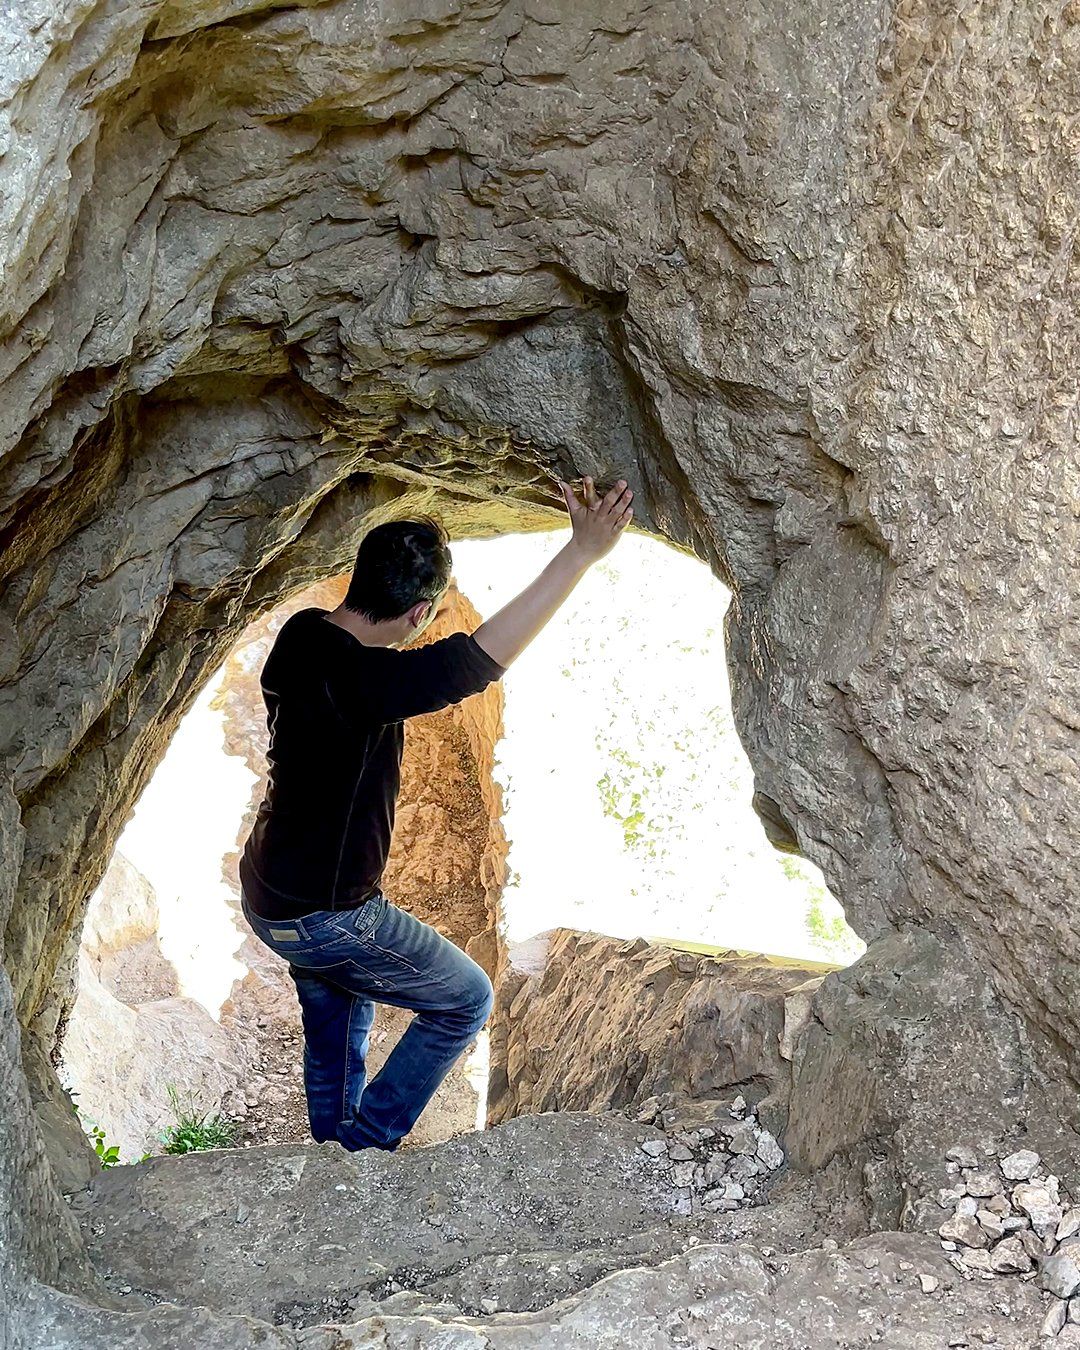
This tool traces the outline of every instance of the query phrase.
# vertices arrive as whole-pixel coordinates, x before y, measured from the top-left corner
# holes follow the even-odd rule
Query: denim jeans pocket
[[[388,905],[366,932],[361,929],[357,935],[366,960],[373,963],[383,963],[390,969],[402,973],[419,976],[422,972],[407,955],[408,925],[399,912]]]

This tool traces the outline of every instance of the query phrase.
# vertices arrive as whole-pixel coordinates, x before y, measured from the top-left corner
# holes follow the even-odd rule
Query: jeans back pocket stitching
[[[364,941],[364,946],[385,958],[397,962],[413,974],[418,975],[423,974],[420,970],[394,950],[385,947],[375,942],[369,938]]]

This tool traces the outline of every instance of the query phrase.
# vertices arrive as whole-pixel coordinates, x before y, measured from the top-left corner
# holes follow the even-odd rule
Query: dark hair
[[[412,519],[391,521],[372,528],[362,539],[344,603],[347,608],[374,622],[398,618],[421,600],[436,600],[448,586],[452,566],[448,535],[441,523],[428,515]]]

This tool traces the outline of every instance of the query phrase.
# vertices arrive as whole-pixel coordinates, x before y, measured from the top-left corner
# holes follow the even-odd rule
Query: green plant
[[[239,1127],[237,1123],[217,1113],[199,1112],[193,1103],[184,1107],[174,1086],[169,1084],[167,1090],[176,1120],[175,1124],[169,1126],[160,1136],[165,1153],[174,1155],[234,1146],[238,1140]]]
[[[119,1145],[106,1145],[104,1129],[93,1123],[88,1133],[97,1155],[104,1169],[119,1164]]]
[[[103,1128],[82,1112],[75,1099],[79,1094],[73,1091],[68,1094],[72,1100],[72,1105],[80,1124],[88,1136],[103,1168],[111,1167],[119,1164],[119,1145],[107,1145],[105,1132]]]

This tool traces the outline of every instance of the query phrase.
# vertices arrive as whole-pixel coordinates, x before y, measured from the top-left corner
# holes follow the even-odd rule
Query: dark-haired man
[[[450,583],[451,559],[445,530],[430,518],[389,522],[374,528],[362,539],[345,601],[335,610],[303,609],[283,623],[261,674],[270,735],[268,788],[239,863],[244,914],[256,935],[288,961],[303,1013],[305,1086],[311,1132],[316,1141],[337,1140],[350,1151],[371,1146],[394,1152],[454,1063],[484,1024],[492,1006],[493,988],[485,971],[452,942],[388,900],[380,888],[393,826],[406,718],[455,704],[499,678],[562,604],[588,567],[609,551],[632,517],[631,493],[623,479],[601,498],[586,476],[582,500],[561,480],[573,535],[528,587],[470,634],[459,632],[421,647],[403,650],[434,618]],[[365,1064],[376,1001],[412,1009],[416,1014],[378,1073],[368,1083]]]

